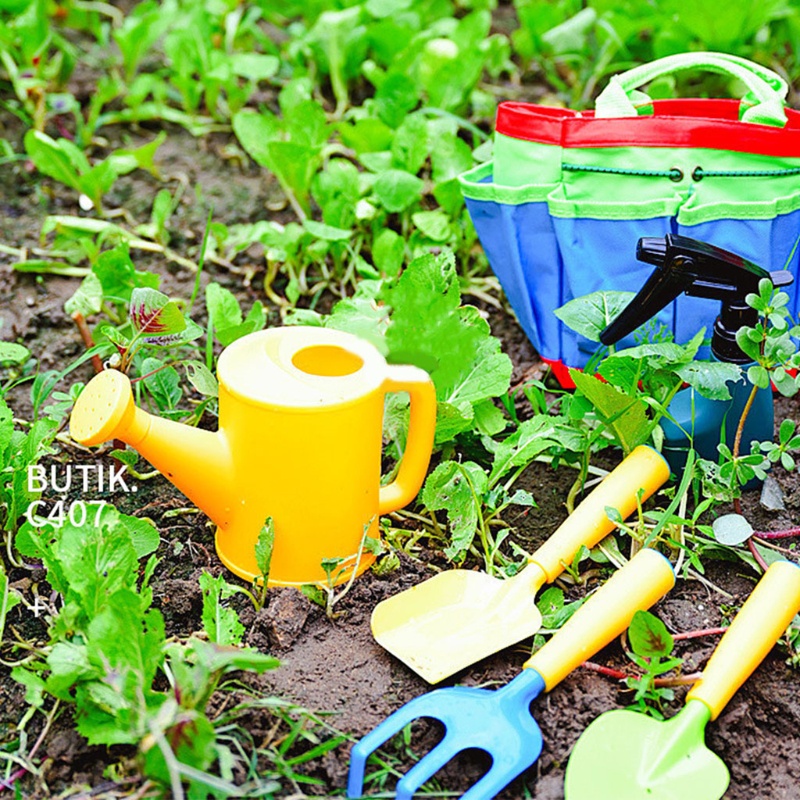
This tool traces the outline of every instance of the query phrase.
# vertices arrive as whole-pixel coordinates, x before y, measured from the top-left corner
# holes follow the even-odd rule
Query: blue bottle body
[[[723,401],[704,398],[690,388],[680,391],[669,406],[670,413],[680,425],[680,428],[665,417],[661,420],[664,436],[663,454],[674,473],[680,475],[685,465],[690,441],[684,431],[693,433],[694,447],[701,458],[717,461],[719,457],[717,446],[722,441],[732,450],[740,418],[752,390],[752,385],[744,380],[727,382],[732,399]],[[746,421],[740,445],[740,454],[750,454],[751,441],[769,441],[773,440],[774,420],[774,407],[771,386],[763,389],[758,389]],[[694,424],[692,425],[692,405],[694,405]],[[744,364],[743,371],[749,366]]]

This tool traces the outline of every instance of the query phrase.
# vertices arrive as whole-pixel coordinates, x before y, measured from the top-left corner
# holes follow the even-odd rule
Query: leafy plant
[[[154,550],[159,539],[151,525],[106,506],[99,526],[65,524],[56,536],[51,528],[26,528],[16,540],[24,554],[42,559],[49,583],[62,597],[61,609],[47,617],[49,643],[32,663],[14,669],[11,676],[26,686],[29,701],[43,709],[46,695],[75,706],[76,729],[92,744],[136,744],[143,773],[171,790],[173,797],[185,797],[183,783],[189,784],[189,797],[237,795],[236,786],[208,771],[217,763],[224,770],[234,756],[220,739],[205,709],[224,674],[243,669],[258,672],[277,667],[277,660],[253,650],[231,646],[238,630],[228,617],[217,613],[222,592],[213,580],[205,585],[216,613],[203,614],[211,642],[192,637],[186,642],[166,642],[162,614],[154,608],[151,581],[158,561],[151,555],[142,571],[137,561]],[[159,672],[167,675],[170,689],[157,688]]]
[[[39,498],[42,493],[29,487],[28,475],[30,468],[38,464],[43,457],[54,452],[52,445],[59,424],[51,419],[41,419],[34,422],[25,430],[16,429],[12,412],[4,399],[0,396],[0,524],[5,532],[7,549],[12,563],[17,564],[11,550],[11,539],[19,525],[19,521],[31,502]]]
[[[28,156],[40,172],[75,190],[88,201],[88,207],[103,213],[102,199],[119,177],[127,174],[138,168],[143,168],[157,175],[153,159],[156,151],[166,138],[166,134],[162,132],[154,141],[136,149],[118,149],[105,159],[92,165],[83,151],[73,142],[65,138],[53,139],[41,131],[29,130],[24,138],[25,148]]]
[[[657,687],[654,680],[665,673],[678,668],[682,665],[683,659],[672,655],[674,647],[674,641],[663,622],[649,612],[640,610],[635,613],[628,631],[628,639],[632,649],[627,655],[644,673],[639,677],[631,677],[626,680],[628,687],[635,690],[634,700],[636,709],[659,719],[663,719],[662,706],[665,701],[671,701],[674,697],[674,691],[667,687]]]

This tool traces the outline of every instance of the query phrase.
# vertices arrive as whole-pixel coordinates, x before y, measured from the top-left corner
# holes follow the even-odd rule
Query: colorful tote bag
[[[471,217],[490,261],[521,324],[542,357],[551,364],[562,383],[568,383],[567,366],[582,367],[599,346],[560,324],[553,311],[571,299],[600,290],[638,291],[654,268],[635,259],[637,239],[674,233],[702,240],[736,253],[769,270],[790,269],[797,277],[800,227],[800,112],[784,108],[788,85],[776,73],[738,57],[708,52],[669,56],[612,78],[591,113],[513,102],[502,103],[498,109],[493,159],[459,178]],[[658,77],[689,69],[718,72],[737,79],[743,88],[744,99],[684,99],[652,100],[637,89]],[[719,309],[716,302],[683,296],[662,311],[657,320],[670,328],[679,343],[689,339],[704,325],[709,332]],[[798,311],[797,292],[790,287],[793,314]]]

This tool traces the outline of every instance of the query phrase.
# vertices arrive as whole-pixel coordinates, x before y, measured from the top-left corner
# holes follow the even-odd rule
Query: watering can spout
[[[134,448],[213,520],[222,529],[230,523],[235,494],[234,462],[224,431],[213,433],[151,415],[135,405],[129,378],[121,372],[110,369],[94,377],[79,396],[70,419],[71,437],[81,444],[91,446],[113,439],[119,439]]]

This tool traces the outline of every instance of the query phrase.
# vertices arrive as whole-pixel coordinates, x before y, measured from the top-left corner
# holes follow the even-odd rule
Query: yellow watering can
[[[225,349],[218,362],[220,424],[217,432],[204,431],[149,414],[134,405],[129,378],[112,368],[96,376],[83,390],[71,414],[70,435],[82,445],[96,445],[116,437],[131,445],[217,524],[216,546],[219,557],[232,572],[249,581],[259,576],[254,553],[258,535],[268,516],[272,516],[276,530],[268,585],[299,585],[327,580],[322,559],[345,559],[336,582],[348,580],[354,567],[358,575],[375,560],[363,544],[365,526],[369,537],[378,539],[378,516],[399,509],[414,499],[425,477],[433,441],[436,413],[435,389],[427,373],[415,367],[389,365],[373,345],[343,331],[301,326],[276,328],[247,335]],[[384,395],[388,392],[408,392],[411,400],[408,439],[395,481],[380,487]]]

